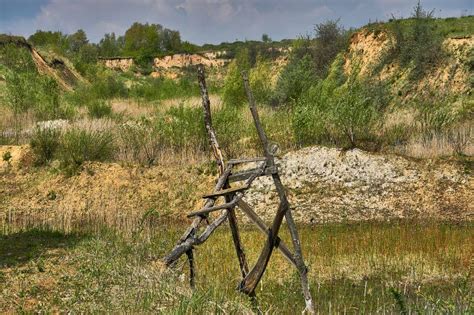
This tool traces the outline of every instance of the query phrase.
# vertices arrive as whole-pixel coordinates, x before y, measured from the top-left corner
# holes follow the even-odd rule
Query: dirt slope
[[[406,96],[408,98],[427,91],[447,91],[458,94],[467,94],[472,90],[470,78],[472,72],[471,67],[471,60],[474,49],[474,35],[462,37],[446,38],[443,42],[442,47],[447,56],[445,60],[440,62],[435,68],[413,85],[409,82],[408,78],[411,68],[403,68],[396,62],[386,64],[380,71],[380,77],[383,81],[390,82],[391,89],[396,94],[410,87]],[[354,34],[351,38],[349,48],[345,56],[344,69],[348,74],[355,65],[360,71],[360,77],[371,75],[374,69],[382,59],[389,47],[394,44],[393,39],[384,32],[375,32],[366,30],[362,30]]]
[[[39,52],[28,42],[22,37],[12,36],[0,34],[0,45],[10,44],[14,44],[20,49],[26,49],[29,51],[39,73],[51,77],[58,82],[59,86],[65,90],[71,91],[77,83],[84,82],[84,79],[65,58],[52,54],[50,58],[46,58]]]

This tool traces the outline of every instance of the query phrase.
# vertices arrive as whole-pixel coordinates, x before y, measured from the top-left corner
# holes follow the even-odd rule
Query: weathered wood
[[[249,188],[249,186],[248,185],[244,185],[242,186],[234,187],[221,190],[211,193],[207,194],[202,197],[203,198],[207,199],[208,198],[214,198],[227,195],[234,193],[243,191]]]
[[[237,205],[248,217],[253,223],[255,223],[259,230],[268,236],[269,230],[265,223],[253,210],[242,198],[241,200],[237,201]],[[296,262],[291,252],[283,241],[278,236],[276,240],[277,247],[285,258],[292,264],[296,267]]]
[[[276,241],[276,237],[280,226],[284,215],[286,217],[295,250],[294,258],[296,262],[296,265],[301,277],[302,287],[306,305],[306,310],[310,313],[314,313],[314,308],[307,278],[307,269],[304,263],[299,238],[295,224],[290,211],[286,193],[277,170],[272,176],[274,183],[280,199],[280,205],[272,225],[272,229],[269,234],[267,242],[256,264],[247,277],[242,281],[241,286],[243,292],[250,293],[254,290],[264,272],[269,259],[272,253],[271,245]],[[267,159],[267,165],[271,167],[275,166],[274,157],[270,150],[267,137],[261,125],[252,92],[249,86],[247,73],[243,73],[244,86],[246,91],[252,116]]]
[[[202,64],[198,66],[198,78],[202,100],[202,104],[204,111],[204,121],[209,140],[214,156],[216,160],[221,174],[223,173],[224,169],[224,160],[222,152],[218,143],[216,135],[212,125],[211,111],[210,107],[210,103],[205,77],[204,67]]]
[[[245,163],[258,162],[265,161],[266,159],[266,157],[257,157],[255,158],[236,159],[232,159],[227,162],[229,164],[241,164]]]
[[[209,213],[224,209],[229,209],[235,207],[237,200],[235,197],[229,202],[225,203],[221,205],[201,209],[197,211],[189,213],[187,216],[188,217],[192,217],[200,215],[200,216],[209,214]]]
[[[203,65],[199,65],[198,70],[198,78],[201,91],[203,107],[204,109],[204,120],[212,148],[220,170],[224,172],[224,162],[223,155],[219,147],[215,133],[212,127],[212,123],[210,106],[210,102],[205,80],[204,67]],[[229,222],[233,237],[235,247],[241,269],[243,275],[247,274],[248,268],[243,248],[241,242],[234,210],[232,208],[226,211],[229,218]],[[228,181],[226,181],[224,188],[230,189]],[[233,196],[226,196],[226,200],[228,203]]]
[[[306,306],[304,310],[313,315],[315,312],[313,302],[309,286],[309,282],[307,277],[308,269],[304,262],[300,241],[296,225],[292,216],[291,209],[286,212],[285,216],[292,240],[293,245],[295,253],[294,255],[294,259],[296,263],[296,267],[300,275],[301,283]]]
[[[263,172],[260,172],[260,168],[256,168],[242,171],[230,175],[228,179],[230,183],[240,181],[246,180],[251,177],[257,172],[259,172],[258,176],[266,176],[271,175],[276,172],[276,168],[275,167],[271,168],[266,167]]]
[[[228,214],[229,224],[231,229],[234,245],[239,263],[240,270],[243,278],[248,274],[249,270],[248,264],[246,258],[245,252],[243,246],[241,242],[240,235],[237,222],[237,216],[236,218],[234,207],[228,209]],[[242,196],[240,193],[239,196],[235,195],[226,195],[225,197],[226,201],[233,200],[239,200]]]
[[[192,248],[186,252],[186,254],[188,258],[190,270],[190,286],[194,291],[195,287],[195,272],[194,261],[193,250]]]
[[[227,169],[224,169],[224,160],[222,152],[220,149],[212,124],[209,96],[205,80],[204,68],[201,64],[198,68],[198,78],[202,99],[202,104],[204,111],[204,121],[210,144],[214,157],[217,163],[220,176],[214,190],[215,191],[221,190],[227,183],[227,178],[231,172],[232,166],[231,164]],[[168,266],[175,262],[185,252],[181,249],[188,247],[185,243],[194,238],[194,236],[203,220],[207,218],[199,216],[194,219],[192,223],[179,240],[177,244],[170,254],[163,259],[166,265]],[[215,200],[211,198],[206,201],[204,208],[208,208],[214,206]],[[227,219],[227,213],[225,211],[223,220]]]
[[[190,226],[181,237],[178,241],[177,244],[178,245],[186,240],[193,233],[198,229],[201,223],[204,218],[200,216],[195,218]],[[231,172],[232,168],[232,166],[228,166],[221,175],[217,181],[214,191],[217,191],[223,188],[227,181],[227,178]],[[215,199],[210,199],[206,200],[204,207],[204,208],[208,208],[213,206],[215,202]]]
[[[211,223],[210,223],[199,237],[190,236],[186,240],[179,244],[166,256],[163,259],[164,264],[168,267],[172,265],[176,261],[185,253],[193,247],[201,244],[208,239],[210,235],[214,232],[216,228],[224,222],[227,218],[227,212],[225,212],[222,214]]]

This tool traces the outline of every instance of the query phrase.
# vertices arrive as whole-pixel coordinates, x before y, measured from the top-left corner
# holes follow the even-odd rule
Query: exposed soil
[[[283,182],[288,189],[291,203],[296,221],[302,223],[314,223],[395,219],[402,218],[430,218],[443,220],[474,221],[474,181],[467,166],[455,161],[411,160],[397,156],[372,154],[357,150],[345,152],[335,149],[312,147],[286,154],[278,161]],[[52,167],[39,169],[31,167],[31,160],[27,147],[1,146],[0,155],[9,150],[12,156],[10,164],[0,160],[0,217],[4,220],[14,222],[22,226],[45,224],[68,230],[87,222],[100,222],[127,230],[134,230],[146,215],[167,216],[171,219],[184,219],[187,213],[202,206],[202,195],[212,190],[215,179],[207,165],[181,166],[158,166],[147,168],[109,163],[88,163],[79,175],[66,177]],[[269,221],[275,215],[277,200],[269,178],[260,178],[245,197],[259,213]]]

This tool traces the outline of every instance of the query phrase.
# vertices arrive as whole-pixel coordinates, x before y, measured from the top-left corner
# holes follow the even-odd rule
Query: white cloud
[[[361,1],[347,0],[189,0],[51,0],[43,6],[34,19],[18,19],[14,21],[0,21],[0,32],[7,32],[29,36],[37,29],[58,30],[68,33],[74,32],[80,28],[84,29],[92,41],[98,41],[104,33],[113,32],[121,35],[135,21],[161,24],[166,27],[179,30],[184,39],[199,43],[210,42],[232,41],[236,39],[248,39],[259,38],[263,32],[276,39],[292,37],[312,31],[314,25],[328,19],[340,19],[345,26],[360,26],[371,20],[388,18],[391,13],[407,16],[416,2],[412,0],[367,0]],[[424,7],[441,9],[442,15],[467,9],[472,13],[472,5],[469,0],[454,0],[447,4],[441,0],[423,1]]]

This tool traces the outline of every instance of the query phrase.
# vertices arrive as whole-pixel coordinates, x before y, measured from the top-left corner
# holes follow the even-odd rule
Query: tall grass
[[[157,260],[165,254],[179,237],[182,227],[157,220],[151,230],[143,230],[130,238],[121,236],[119,231],[102,230],[92,235],[84,224],[80,230],[69,234],[41,230],[19,231],[0,236],[0,245],[9,255],[0,256],[0,275],[8,289],[0,291],[0,310],[4,312],[76,311],[81,312],[156,312],[170,314],[209,313],[252,313],[256,311],[250,300],[235,290],[240,275],[230,233],[227,229],[218,230],[195,254],[197,270],[197,291],[191,292],[188,286],[186,261],[182,260],[170,271],[164,270]],[[472,250],[473,226],[423,222],[401,222],[397,223],[364,223],[353,225],[332,225],[300,227],[303,252],[310,268],[309,279],[317,310],[321,313],[399,313],[404,310],[408,312],[449,313],[469,313],[472,309],[472,264],[470,254]],[[279,253],[275,251],[266,273],[257,289],[258,306],[262,312],[274,314],[291,314],[304,308],[298,276]],[[255,262],[264,242],[264,236],[253,229],[244,228],[242,232],[243,243],[250,261]],[[289,234],[283,228],[282,237],[288,241]]]

